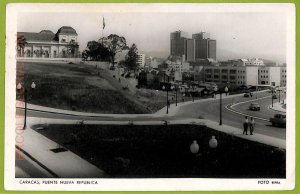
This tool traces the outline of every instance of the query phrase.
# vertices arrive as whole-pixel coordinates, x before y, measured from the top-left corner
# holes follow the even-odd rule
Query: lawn
[[[22,64],[18,63],[17,73],[18,77],[24,75],[25,84],[28,92],[28,102],[33,104],[69,110],[89,112],[108,113],[121,113],[119,114],[128,113],[150,113],[146,106],[139,104],[129,96],[124,95],[124,92],[113,86],[104,76],[104,70],[95,69],[94,67],[77,64],[52,64],[26,63],[22,69]],[[30,86],[32,82],[35,82],[36,87],[33,91]]]
[[[286,168],[285,151],[269,146],[245,140],[210,129],[204,126],[190,125],[147,126],[129,125],[79,125],[50,125],[37,129],[40,125],[35,126],[36,131],[51,139],[67,149],[73,152],[107,172],[110,177],[151,178],[198,177],[209,178],[284,178]],[[198,156],[193,155],[190,151],[190,144],[196,139],[200,147]],[[208,143],[213,134],[218,141],[218,146],[216,149],[210,148]]]

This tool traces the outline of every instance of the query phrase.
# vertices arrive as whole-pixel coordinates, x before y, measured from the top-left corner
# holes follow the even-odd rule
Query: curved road
[[[211,101],[199,101],[194,104],[187,105],[180,110],[177,115],[182,117],[186,116],[195,117],[200,117],[218,122],[219,122],[220,118],[219,114],[220,108],[220,103],[219,99]],[[225,106],[232,104],[232,102],[244,102],[256,99],[256,94],[252,97],[247,98],[242,96],[238,97],[222,99],[222,104],[224,105],[222,108],[222,122],[223,124],[232,126],[237,128],[241,128],[242,132],[242,126],[245,116],[240,114],[235,113],[226,109]],[[234,106],[234,109],[239,111],[239,112],[268,119],[274,115],[277,112],[267,108],[271,103],[270,93],[265,92],[257,94],[257,101],[260,105],[262,109],[261,111],[252,111],[248,110],[249,105],[251,102],[244,103]],[[286,129],[282,128],[274,127],[267,121],[255,119],[256,124],[254,132],[283,139],[287,138],[286,137]],[[258,99],[262,97],[264,99]]]

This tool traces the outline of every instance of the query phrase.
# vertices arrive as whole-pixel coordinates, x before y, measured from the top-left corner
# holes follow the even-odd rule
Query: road
[[[202,102],[200,101],[195,104],[188,105],[178,111],[177,116],[181,117],[185,116],[188,117],[201,117],[218,122],[219,122],[220,118],[220,103],[220,100],[208,101]],[[242,125],[245,116],[240,114],[235,113],[226,109],[225,106],[232,104],[232,102],[236,103],[239,102],[243,102],[256,99],[256,94],[252,97],[247,98],[242,96],[240,97],[231,98],[223,99],[222,102],[223,106],[222,111],[222,123],[228,125],[238,128],[241,128],[242,132]],[[260,99],[259,98],[270,96],[270,93],[265,92],[263,93],[258,93],[257,98],[262,110],[257,112],[248,110],[250,102],[241,104],[234,106],[234,109],[239,111],[239,112],[268,119],[274,115],[276,111],[269,109],[268,107],[271,103],[271,97]],[[255,129],[255,133],[258,133],[279,138],[284,140],[286,137],[286,129],[282,128],[274,127],[267,121],[255,119],[256,125]]]
[[[222,118],[223,124],[232,126],[238,128],[242,129],[242,125],[245,115],[238,114],[226,109],[225,107],[230,105],[234,102],[236,105],[231,108],[239,112],[261,118],[266,120],[255,119],[256,125],[255,129],[255,133],[259,133],[261,134],[279,138],[284,140],[286,136],[286,129],[284,128],[273,127],[267,120],[274,115],[276,111],[269,109],[268,107],[271,103],[270,93],[265,92],[263,93],[258,93],[257,95],[258,101],[261,107],[261,111],[252,111],[248,110],[249,104],[252,103],[247,101],[256,99],[256,94],[252,97],[246,98],[242,96],[238,97],[230,98],[223,99]],[[182,106],[174,116],[168,116],[154,117],[147,115],[140,115],[134,118],[129,118],[125,115],[122,117],[116,118],[112,116],[80,116],[37,111],[33,110],[28,110],[28,116],[32,117],[47,118],[67,119],[80,120],[90,120],[113,121],[127,121],[131,120],[138,121],[146,121],[167,120],[169,121],[182,119],[187,118],[201,118],[208,119],[214,121],[219,122],[219,110],[220,112],[219,100],[200,101],[195,101],[194,103]],[[21,109],[17,109],[17,114],[20,115],[25,111]],[[245,101],[246,103],[237,104]]]

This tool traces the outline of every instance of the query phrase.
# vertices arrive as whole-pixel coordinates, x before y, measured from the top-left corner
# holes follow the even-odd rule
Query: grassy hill
[[[109,70],[100,69],[95,67],[82,64],[49,63],[17,62],[17,80],[25,80],[25,84],[28,92],[28,102],[34,104],[56,108],[79,111],[103,113],[132,113],[148,113],[152,112],[148,104],[140,102],[136,96],[130,91],[124,88],[124,83],[120,83],[112,74]],[[33,91],[30,86],[32,82],[35,82],[36,87]],[[23,75],[25,79],[21,79]]]

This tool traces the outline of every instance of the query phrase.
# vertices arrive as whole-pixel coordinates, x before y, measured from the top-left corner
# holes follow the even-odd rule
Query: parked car
[[[245,85],[242,85],[238,87],[238,89],[243,90],[245,90],[249,88]]]
[[[260,105],[257,103],[251,103],[249,107],[249,110],[258,111],[260,110]]]
[[[285,127],[286,125],[286,115],[282,114],[275,114],[273,118],[269,118],[271,119],[269,120],[272,124],[272,126],[274,126]]]
[[[277,99],[277,95],[275,93],[272,97],[273,99]]]

